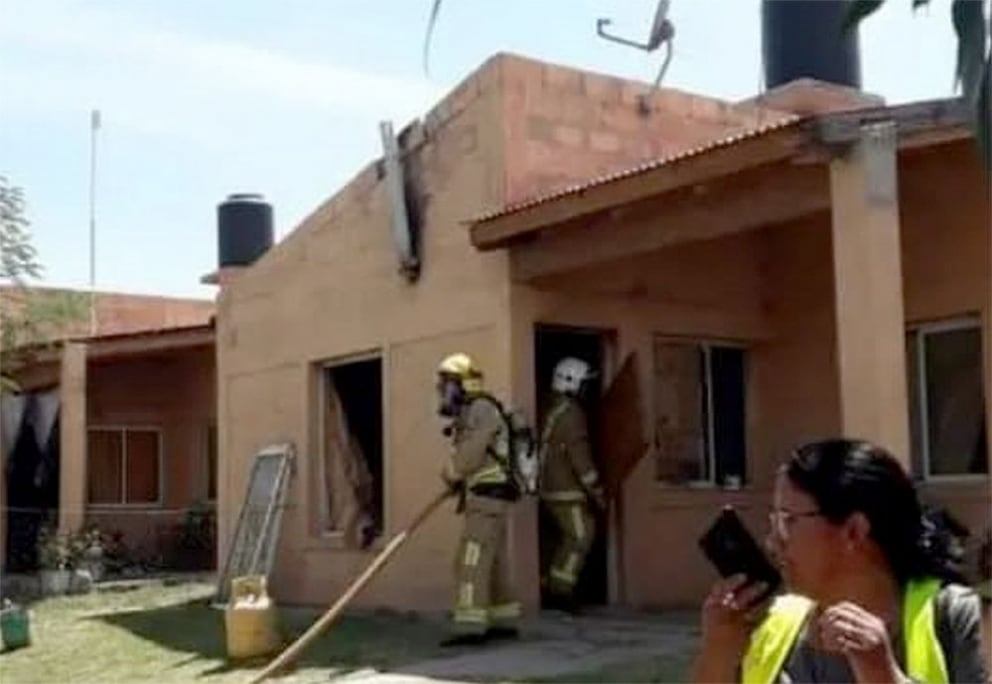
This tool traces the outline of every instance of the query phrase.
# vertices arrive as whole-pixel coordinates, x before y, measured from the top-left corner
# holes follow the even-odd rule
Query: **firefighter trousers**
[[[550,591],[554,594],[567,598],[571,596],[580,576],[595,537],[595,519],[590,512],[588,502],[544,502],[547,509],[555,523],[557,531],[551,563],[546,573],[545,580]]]
[[[469,495],[466,504],[463,529],[455,560],[455,572],[456,580],[453,619],[456,632],[467,634],[483,634],[491,627],[513,627],[520,615],[520,605],[514,600],[509,583],[509,572],[506,543],[506,527],[510,504],[502,500]]]

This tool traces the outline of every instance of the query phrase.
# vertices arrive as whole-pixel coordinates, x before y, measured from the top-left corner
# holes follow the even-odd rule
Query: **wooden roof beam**
[[[618,210],[604,212],[576,221],[573,229],[557,231],[542,238],[515,245],[511,253],[511,274],[517,282],[528,282],[590,266],[650,252],[677,244],[720,237],[789,221],[830,208],[829,176],[825,167],[776,164],[684,190]]]

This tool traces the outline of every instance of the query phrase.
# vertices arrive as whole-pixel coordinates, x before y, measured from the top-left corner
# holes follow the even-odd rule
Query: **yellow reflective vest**
[[[795,594],[778,597],[764,620],[753,633],[742,664],[742,681],[746,684],[773,684],[777,679],[814,604],[807,598]],[[936,633],[935,616],[936,597],[941,587],[939,580],[928,578],[910,581],[905,590],[903,608],[903,632],[906,651],[905,661],[909,676],[916,681],[931,684],[949,684],[949,677],[943,652]]]

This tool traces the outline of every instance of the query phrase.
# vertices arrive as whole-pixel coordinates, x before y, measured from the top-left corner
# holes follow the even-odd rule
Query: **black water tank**
[[[264,201],[263,195],[251,193],[230,194],[225,201],[218,205],[218,258],[220,267],[231,266],[245,266],[251,264],[272,246],[274,238],[272,206]]]
[[[857,28],[845,32],[842,26],[850,2],[846,0],[762,0],[762,37],[766,88],[772,88],[800,78],[810,78],[860,88],[861,79]]]

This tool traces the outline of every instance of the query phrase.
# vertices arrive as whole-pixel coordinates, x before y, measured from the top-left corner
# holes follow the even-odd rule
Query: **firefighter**
[[[442,642],[442,646],[474,645],[495,639],[516,638],[520,606],[513,598],[509,585],[506,546],[506,526],[511,504],[520,496],[508,467],[508,443],[505,420],[498,403],[483,391],[482,372],[467,355],[459,353],[444,358],[438,369],[438,390],[440,397],[440,413],[452,421],[445,430],[453,445],[451,468],[442,474],[446,484],[460,495],[459,511],[465,518],[455,561],[455,595],[453,615],[453,634]]]
[[[592,376],[589,365],[583,361],[569,357],[561,360],[555,368],[552,380],[553,401],[541,432],[541,457],[540,500],[559,530],[554,551],[549,565],[542,574],[542,582],[551,594],[552,606],[574,613],[577,609],[574,591],[596,534],[593,507],[605,511],[606,501],[599,475],[591,457],[586,416],[579,399],[587,382]]]

